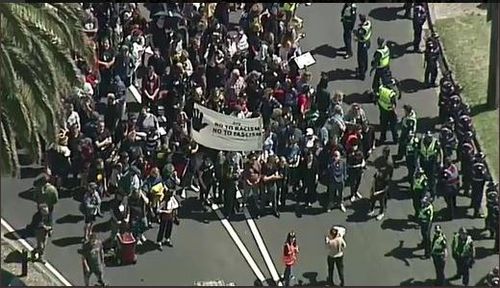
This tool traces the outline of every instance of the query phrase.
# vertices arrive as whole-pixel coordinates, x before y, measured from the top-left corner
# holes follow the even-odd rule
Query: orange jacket
[[[298,248],[298,246],[287,243],[285,243],[284,247],[283,260],[284,264],[288,266],[291,266],[295,264],[297,260]]]

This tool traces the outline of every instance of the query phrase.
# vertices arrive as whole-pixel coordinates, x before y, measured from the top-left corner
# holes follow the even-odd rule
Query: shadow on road
[[[13,286],[28,286],[28,285],[18,278],[19,277],[10,272],[5,270],[2,267],[1,274],[1,285],[2,287]]]
[[[404,79],[400,81],[399,82],[399,89],[404,93],[414,93],[420,90],[426,89],[427,88],[425,84],[425,83],[419,81],[415,79]]]
[[[111,230],[111,218],[110,220],[96,224],[94,225],[92,230],[95,232],[98,232],[103,233],[107,232]]]
[[[417,224],[411,223],[406,219],[387,219],[381,224],[381,228],[384,230],[388,229],[396,231],[400,231],[402,232],[406,230],[417,229],[419,226]]]
[[[328,81],[348,80],[357,79],[356,74],[357,73],[353,70],[347,69],[336,69],[327,72]]]
[[[367,215],[369,208],[370,202],[368,198],[363,198],[356,201],[351,205],[351,209],[353,209],[353,213],[347,216],[346,221],[347,222],[365,222],[371,219],[372,218]]]
[[[483,259],[495,254],[495,252],[493,248],[493,243],[491,244],[492,248],[480,247],[476,247],[475,250],[476,254],[475,259],[476,261],[479,260]]]
[[[207,223],[210,221],[217,221],[218,219],[216,214],[209,211],[205,212],[199,200],[195,197],[190,197],[182,201],[181,207],[179,209],[179,216],[182,220],[184,218],[188,219],[192,219],[203,223]]]
[[[22,263],[22,254],[20,251],[16,250],[9,253],[4,260],[5,263]]]
[[[44,168],[42,167],[32,168],[34,167],[22,167],[20,170],[20,177],[21,179],[30,178],[35,178],[41,174]]]
[[[434,212],[434,216],[435,222],[447,222],[451,221],[449,217],[449,213],[447,207],[443,207],[443,208]],[[467,211],[467,207],[456,207],[454,213],[455,211],[454,215],[453,220],[460,219],[470,219],[470,216],[468,216]]]
[[[34,201],[34,193],[33,188],[29,188],[28,190],[23,191],[18,194],[20,198],[31,201]]]
[[[401,6],[397,7],[380,7],[373,9],[369,12],[368,16],[374,19],[382,21],[392,21],[400,19],[407,19],[402,16],[403,15],[398,15],[398,12],[403,10],[404,9],[401,4]]]
[[[415,280],[414,278],[410,278],[400,283],[400,286],[435,286],[434,283],[435,283],[433,279],[427,279],[423,281]]]
[[[389,40],[387,40],[387,44],[390,50],[391,55],[390,58],[392,59],[396,59],[401,57],[409,52],[411,52],[407,49],[413,46],[413,42],[408,42],[404,44],[401,45],[393,41]]]
[[[59,247],[65,247],[75,245],[81,245],[83,237],[81,236],[71,236],[73,237],[68,237],[57,239],[52,241],[53,244]]]
[[[439,117],[435,116],[437,117],[424,117],[418,118],[417,123],[418,121],[417,128],[417,133],[424,133],[428,131],[434,132],[436,129],[436,127],[439,123]]]
[[[327,44],[323,44],[323,45],[317,47],[310,51],[311,54],[314,55],[321,55],[332,59],[336,57],[337,55],[338,49],[331,46]]]
[[[301,286],[324,286],[328,283],[325,281],[319,281],[317,280],[318,274],[317,272],[306,272],[301,275],[309,281],[306,283],[305,283],[301,280],[298,281],[298,285]]]
[[[399,245],[395,248],[383,255],[386,257],[392,257],[396,259],[400,260],[404,262],[406,266],[410,266],[410,262],[407,260],[409,259],[421,257],[419,256],[414,254],[414,251],[416,251],[420,249],[416,247],[412,248],[408,247],[403,247],[404,245],[404,240],[400,240]]]
[[[481,113],[489,111],[493,111],[492,110],[488,105],[487,103],[483,103],[481,104],[475,105],[471,107],[471,116],[473,117]]]
[[[369,93],[368,92],[368,91],[363,92],[365,93],[353,93],[345,96],[343,100],[343,102],[349,105],[354,104],[352,103],[363,104],[372,104],[373,102]]]
[[[136,251],[138,255],[142,255],[149,252],[157,250],[158,248],[157,244],[155,242],[148,239],[148,240],[141,245],[138,245],[136,249]]]
[[[56,220],[56,223],[59,224],[74,224],[78,223],[83,220],[84,220],[84,216],[80,215],[76,215],[68,214]]]

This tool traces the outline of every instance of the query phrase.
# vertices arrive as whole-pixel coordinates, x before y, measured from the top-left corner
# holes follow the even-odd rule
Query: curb
[[[442,76],[446,72],[452,72],[447,61],[443,47],[444,47],[440,38],[437,41],[440,49],[439,66]],[[434,2],[430,6],[428,2],[424,2],[425,7],[428,12],[427,17],[427,22],[426,20],[428,30],[432,33],[436,31],[434,25],[433,19],[436,19],[435,15]],[[482,143],[480,138],[476,132],[473,139],[477,152],[482,152],[481,143]],[[488,157],[485,158],[486,166],[488,173],[493,180],[493,181],[497,182],[497,175],[492,175],[490,167]],[[464,103],[467,103],[466,98],[462,97],[463,93],[462,92],[458,94],[461,98]],[[454,78],[453,73],[450,77],[454,86],[457,82]]]
[[[10,239],[4,235],[3,231],[1,238],[6,244],[10,246],[15,250],[20,251],[26,249],[29,253],[34,249],[26,240],[22,239],[16,231],[10,225],[7,221],[1,218],[2,231],[5,229],[7,233],[12,233],[16,240]],[[42,274],[50,278],[54,282],[58,284],[57,286],[73,286],[68,280],[47,261],[45,264],[39,263],[37,262],[32,265],[36,269]]]

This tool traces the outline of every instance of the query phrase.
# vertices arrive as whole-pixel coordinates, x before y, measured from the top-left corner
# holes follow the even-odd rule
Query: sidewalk
[[[28,267],[28,275],[24,277],[18,277],[21,273],[21,253],[23,246],[15,240],[8,239],[4,234],[9,234],[2,225],[1,232],[1,260],[2,258],[1,268],[2,272],[1,277],[1,286],[64,286],[58,279],[50,277],[52,275],[43,264],[37,263],[29,262]]]

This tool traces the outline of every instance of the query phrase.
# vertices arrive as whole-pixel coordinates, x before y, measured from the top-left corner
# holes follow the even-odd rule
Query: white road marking
[[[283,286],[280,280],[280,276],[277,271],[276,267],[271,257],[258,229],[254,220],[250,216],[247,209],[245,209],[245,214],[247,223],[249,227],[261,253],[270,272],[273,279],[278,286]]]
[[[8,222],[2,218],[1,219],[1,224],[8,232],[13,233],[19,243],[30,252],[35,249],[26,241],[27,240],[21,238],[18,234]],[[47,261],[44,265],[60,282],[66,286],[73,286],[65,277],[48,262]]]
[[[256,276],[262,284],[266,284],[266,279],[262,272],[259,268],[243,243],[228,220],[224,218],[224,216],[220,210],[218,204],[212,204],[211,208],[212,208],[220,220],[222,224],[233,240],[251,268]]]

